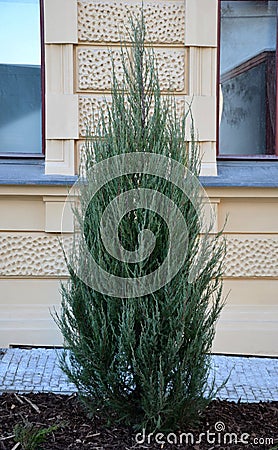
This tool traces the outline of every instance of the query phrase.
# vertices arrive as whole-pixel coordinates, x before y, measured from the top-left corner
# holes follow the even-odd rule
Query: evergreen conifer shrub
[[[98,124],[93,123],[94,135],[88,136],[85,154],[85,173],[77,185],[79,199],[74,209],[77,227],[71,252],[64,252],[70,277],[67,284],[62,285],[62,308],[55,318],[65,340],[65,350],[61,359],[61,367],[76,386],[80,396],[93,411],[97,411],[111,420],[128,424],[138,429],[173,431],[197,419],[215,393],[214,383],[209,382],[210,354],[215,331],[215,325],[222,308],[222,266],[225,249],[221,234],[212,233],[212,224],[204,218],[204,205],[208,200],[198,181],[200,162],[197,142],[192,124],[190,109],[182,118],[171,95],[162,95],[153,49],[145,45],[144,19],[132,22],[131,48],[122,45],[122,79],[116,71],[112,62],[112,103],[107,102]],[[191,136],[185,145],[188,128]],[[203,223],[209,223],[206,231]]]

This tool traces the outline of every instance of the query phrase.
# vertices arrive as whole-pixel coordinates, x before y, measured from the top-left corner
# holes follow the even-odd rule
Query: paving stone
[[[75,387],[61,370],[59,366],[59,358],[62,353],[63,349],[5,349],[3,354],[0,348],[0,393],[4,391],[25,393],[28,392],[51,392],[69,394],[76,391]],[[209,378],[210,383],[215,378],[216,387],[219,387],[230,374],[230,377],[226,385],[218,391],[217,397],[221,399],[227,399],[232,401],[253,402],[278,400],[278,389],[277,385],[278,375],[278,358],[234,357],[219,355],[212,356],[212,369]]]

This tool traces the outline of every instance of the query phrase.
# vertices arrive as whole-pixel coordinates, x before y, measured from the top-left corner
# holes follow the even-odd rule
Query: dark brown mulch
[[[143,444],[136,443],[135,437],[136,433],[129,428],[116,426],[105,427],[101,417],[89,418],[86,414],[75,395],[69,396],[49,394],[38,394],[18,395],[5,393],[0,398],[0,450],[11,450],[15,444],[13,437],[13,429],[16,424],[21,423],[25,419],[41,428],[60,423],[59,429],[48,435],[46,442],[41,445],[42,449],[55,450],[66,449],[73,450],[77,449],[114,450],[139,449],[192,449],[196,450],[231,449],[245,450],[254,449],[260,450],[277,448],[278,440],[278,402],[253,404],[249,404],[220,401],[213,401],[207,409],[198,427],[184,430],[181,432],[193,434],[194,445],[186,445],[184,440],[182,445],[167,444],[167,438],[171,442],[179,436],[173,435],[158,436],[158,441],[166,440],[165,444],[155,444],[153,435],[149,437],[150,445],[147,440],[147,436]],[[224,441],[224,433],[235,433],[238,441],[243,433],[248,433],[249,437],[243,436],[249,443],[229,444],[230,437],[226,437],[226,445]],[[215,425],[221,421],[225,425],[225,431],[216,434]],[[205,433],[201,438],[201,443],[197,443],[200,433]],[[207,438],[207,431],[211,433]],[[23,447],[17,446],[18,450]]]

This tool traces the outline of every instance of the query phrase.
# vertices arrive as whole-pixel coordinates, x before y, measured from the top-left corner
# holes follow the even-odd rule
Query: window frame
[[[41,121],[41,125],[42,153],[34,153],[12,152],[0,152],[0,159],[33,159],[40,160],[45,158],[45,113],[46,115],[45,108],[45,50],[44,27],[44,0],[39,0],[40,10],[40,29],[41,63]]]
[[[262,154],[250,155],[246,154],[242,155],[226,154],[225,155],[221,154],[219,146],[220,118],[220,59],[221,25],[221,2],[224,0],[218,0],[218,18],[217,41],[217,65],[216,88],[216,98],[217,102],[216,109],[217,118],[216,123],[216,154],[217,160],[227,160],[231,161],[235,160],[252,160],[257,161],[268,160],[278,161],[278,3],[277,1],[276,22],[277,29],[276,36],[276,116],[275,139],[275,153],[271,154]],[[252,0],[232,0],[237,2],[246,1],[254,1]],[[256,0],[265,3],[269,0]]]

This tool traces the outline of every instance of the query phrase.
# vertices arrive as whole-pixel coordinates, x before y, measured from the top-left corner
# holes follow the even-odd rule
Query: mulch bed
[[[29,394],[23,395],[4,393],[0,398],[0,450],[23,449],[19,443],[17,447],[13,435],[13,430],[15,425],[26,420],[39,428],[49,427],[51,425],[60,424],[59,428],[48,435],[45,442],[41,445],[41,449],[57,450],[94,449],[99,450],[103,449],[116,450],[139,449],[192,449],[196,450],[231,449],[245,450],[252,449],[262,450],[278,448],[278,402],[253,404],[237,403],[217,400],[212,402],[207,409],[198,427],[184,430],[181,432],[194,434],[194,444],[186,445],[186,441],[182,441],[183,445],[168,444],[166,440],[174,441],[179,435],[168,435],[157,437],[161,441],[165,440],[165,444],[156,444],[152,436],[148,445],[147,436],[142,444],[136,443],[134,431],[126,427],[118,426],[105,427],[104,422],[100,417],[89,418],[75,394],[70,396],[51,394]],[[248,443],[229,443],[229,436],[224,444],[224,433],[235,433],[238,440],[243,433],[249,433]],[[210,434],[208,442],[206,438],[207,434],[201,437],[201,443],[196,443],[200,433],[208,432],[216,434]],[[220,430],[217,434],[215,427],[216,422]],[[220,432],[224,423],[225,431]],[[246,434],[243,438],[246,442]],[[273,442],[268,441],[273,438]]]

